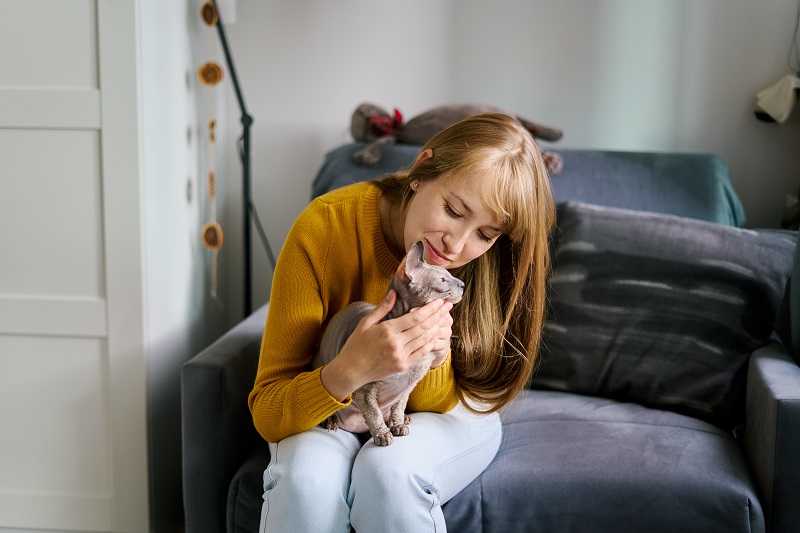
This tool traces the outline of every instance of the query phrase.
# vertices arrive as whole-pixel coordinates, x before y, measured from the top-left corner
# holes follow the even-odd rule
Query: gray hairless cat
[[[410,393],[430,368],[435,355],[431,352],[406,370],[393,375],[383,380],[367,383],[352,393],[352,404],[329,417],[321,425],[330,431],[340,428],[353,432],[363,432],[369,430],[375,443],[380,446],[391,445],[394,436],[403,436],[409,433],[408,425],[410,418],[405,415],[406,404]],[[438,298],[454,304],[458,303],[463,295],[464,283],[453,276],[444,268],[427,264],[423,257],[424,247],[421,241],[411,247],[389,286],[396,290],[397,295],[394,307],[383,320],[395,318],[405,314],[413,308],[422,306]],[[325,365],[335,357],[363,317],[376,307],[366,302],[354,302],[337,313],[330,322],[322,338],[319,352],[313,361],[313,369]]]

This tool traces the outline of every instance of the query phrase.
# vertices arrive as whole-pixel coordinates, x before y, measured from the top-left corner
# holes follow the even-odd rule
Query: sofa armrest
[[[227,496],[230,481],[253,447],[263,443],[253,424],[247,401],[254,382],[268,305],[264,305],[200,353],[184,364],[181,374],[182,398],[183,468],[183,494],[186,532],[225,532]]]
[[[756,476],[768,529],[772,533],[795,532],[800,519],[800,508],[797,504],[800,499],[800,368],[779,343],[774,342],[755,351],[750,360],[748,374],[744,444],[746,454]]]

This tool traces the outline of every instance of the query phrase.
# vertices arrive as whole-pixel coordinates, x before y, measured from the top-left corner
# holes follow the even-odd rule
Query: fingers
[[[409,313],[394,319],[383,321],[394,305],[397,297],[395,291],[391,290],[381,302],[368,314],[362,319],[357,329],[347,341],[341,352],[380,354],[377,360],[373,360],[375,372],[381,374],[387,370],[393,373],[404,370],[435,350],[438,344],[445,342],[448,348],[452,321],[449,312],[453,305],[438,299],[419,308],[412,309]],[[381,376],[370,380],[381,379],[386,376]]]
[[[452,328],[451,330],[452,319],[448,315],[443,320],[444,324],[441,325],[438,336],[432,350],[436,357],[435,358],[431,366],[439,366],[446,358],[450,350],[451,346]]]
[[[367,325],[373,325],[379,323],[393,308],[396,298],[396,293],[394,289],[391,289],[380,303],[378,303],[374,310],[367,315],[364,320]]]
[[[394,325],[398,330],[403,332],[417,328],[417,335],[420,329],[429,329],[441,319],[446,314],[452,309],[452,304],[445,302],[439,298],[421,307],[412,309],[409,313],[394,320]]]
[[[453,322],[449,314],[452,304],[439,301],[415,310],[402,318],[409,317],[410,321],[396,325],[407,328],[397,333],[411,358],[415,361],[433,350],[440,337],[444,335],[450,336],[450,329],[449,324]]]
[[[449,327],[441,326],[427,341],[412,352],[408,359],[409,363],[413,364],[429,354],[434,353],[434,359],[432,363],[432,367],[438,366],[444,362],[450,350],[451,338],[452,331]]]

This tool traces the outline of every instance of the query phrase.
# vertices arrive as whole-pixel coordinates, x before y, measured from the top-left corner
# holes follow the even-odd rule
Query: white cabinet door
[[[137,83],[136,0],[0,0],[0,175],[0,394],[0,532],[22,529],[85,531],[148,531],[146,400],[146,370],[143,344],[142,271]]]

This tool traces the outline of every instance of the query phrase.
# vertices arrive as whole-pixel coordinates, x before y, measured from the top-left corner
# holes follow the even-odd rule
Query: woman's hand
[[[451,347],[452,328],[453,320],[449,312],[447,312],[440,321],[440,328],[433,351],[435,356],[430,368],[436,368],[445,362],[450,351]]]
[[[449,336],[452,320],[448,314],[453,305],[437,299],[400,317],[382,322],[395,303],[396,295],[393,289],[369,314],[362,319],[337,356],[321,370],[322,384],[335,399],[342,401],[354,391],[366,383],[382,380],[397,372],[404,371],[431,351],[435,351],[440,365],[446,357],[449,346]],[[445,334],[447,338],[446,347],[444,340]]]

